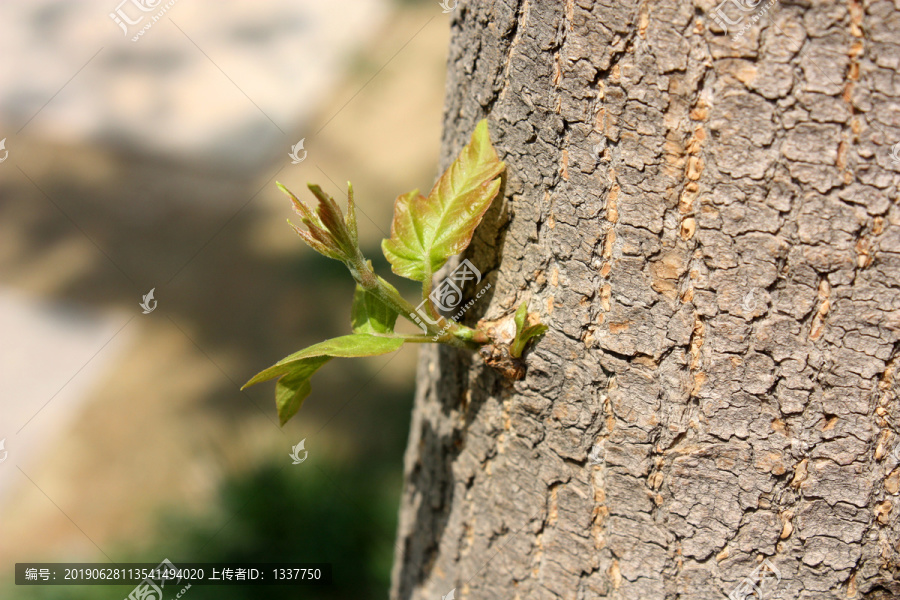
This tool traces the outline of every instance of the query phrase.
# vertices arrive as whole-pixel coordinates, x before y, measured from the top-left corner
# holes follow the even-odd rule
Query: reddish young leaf
[[[465,146],[459,156],[436,183],[427,197],[414,190],[397,198],[390,238],[382,241],[382,249],[396,274],[422,282],[442,266],[448,258],[464,250],[469,244],[475,229],[498,192],[501,182],[499,176],[506,166],[499,159],[491,143],[486,120],[481,120],[476,127],[469,144]]]

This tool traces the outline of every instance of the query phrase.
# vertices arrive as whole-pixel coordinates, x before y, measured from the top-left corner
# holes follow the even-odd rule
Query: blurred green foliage
[[[288,457],[267,463],[245,474],[233,476],[222,485],[216,505],[199,517],[181,512],[172,512],[159,518],[158,537],[138,551],[125,546],[111,556],[126,562],[158,562],[167,557],[177,566],[180,562],[305,562],[332,563],[332,586],[192,586],[183,596],[184,600],[277,600],[303,598],[328,600],[387,597],[393,556],[397,510],[401,482],[397,462],[394,468],[361,464],[348,468],[329,465],[311,454],[309,459],[300,465],[292,465]],[[126,598],[134,586],[19,586],[16,598],[40,600],[117,600]],[[173,588],[164,598],[169,600],[182,588]]]

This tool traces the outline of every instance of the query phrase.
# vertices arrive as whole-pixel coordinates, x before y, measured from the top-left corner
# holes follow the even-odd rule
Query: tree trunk
[[[551,328],[526,356],[526,379],[510,383],[473,354],[446,347],[423,350],[407,455],[392,598],[437,600],[455,588],[455,599],[721,599],[751,582],[765,598],[900,598],[900,531],[897,378],[900,331],[900,160],[892,160],[891,145],[900,141],[900,90],[897,5],[883,1],[731,2],[724,9],[727,34],[714,22],[715,1],[607,0],[472,0],[453,11],[443,158],[445,167],[483,115],[507,170],[507,182],[466,254],[493,285],[462,319],[467,323],[504,316],[524,300]]]

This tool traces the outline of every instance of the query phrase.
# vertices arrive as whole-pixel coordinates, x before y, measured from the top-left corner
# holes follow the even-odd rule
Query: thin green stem
[[[372,271],[368,267],[364,258],[360,255],[359,259],[352,262],[348,261],[346,263],[353,277],[363,289],[375,296],[385,304],[409,320],[413,318],[416,313],[416,308],[385,283]],[[424,327],[431,337],[436,337],[440,341],[462,347],[466,345],[460,340],[446,336],[441,326],[423,322]]]
[[[447,319],[441,315],[437,314],[427,296],[430,286],[423,285],[423,293],[426,299],[426,304],[436,315],[438,323],[434,325],[425,321],[421,322],[428,334],[423,341],[413,335],[407,340],[413,343],[436,342],[444,343],[463,348],[471,348],[476,345],[487,344],[489,340],[484,332],[475,330]],[[417,310],[413,305],[406,300],[394,289],[387,284],[372,271],[368,267],[367,263],[361,252],[357,252],[357,257],[353,260],[344,261],[353,277],[362,288],[375,296],[385,304],[412,322]]]
[[[444,317],[437,311],[432,302],[431,297],[433,282],[433,273],[431,269],[430,261],[426,260],[424,268],[425,270],[425,276],[422,283],[422,298],[429,314],[433,319],[437,320],[442,329],[446,326]]]

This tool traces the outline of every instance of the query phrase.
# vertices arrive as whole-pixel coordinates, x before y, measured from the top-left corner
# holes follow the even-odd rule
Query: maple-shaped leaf
[[[486,119],[477,124],[469,144],[465,146],[457,158],[438,180],[427,197],[414,190],[397,198],[391,230],[391,238],[382,241],[383,252],[391,264],[394,273],[418,281],[423,281],[443,266],[448,258],[462,251],[469,245],[475,229],[498,192],[501,184],[500,175],[506,166],[498,157],[491,143]]]

